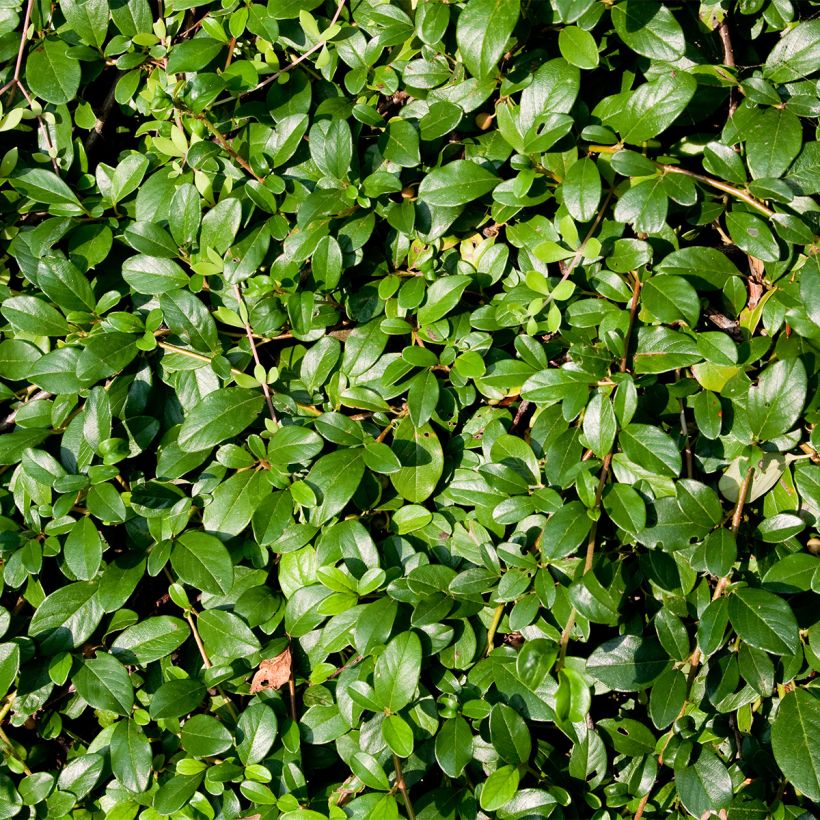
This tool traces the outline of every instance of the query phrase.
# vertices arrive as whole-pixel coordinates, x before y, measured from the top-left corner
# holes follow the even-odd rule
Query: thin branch
[[[562,276],[559,284],[568,279],[582,258],[588,242],[592,237],[600,224],[614,194],[614,190],[610,189],[592,224],[568,265],[562,268]],[[545,306],[552,301],[552,295],[558,286],[552,289],[551,295],[547,296],[544,304]]]
[[[394,766],[396,774],[396,785],[402,796],[407,814],[409,820],[415,820],[416,816],[412,804],[406,784],[401,766],[400,760],[394,752],[393,757]]]
[[[4,432],[14,425],[16,417],[20,409],[27,404],[33,401],[47,398],[53,395],[44,390],[38,390],[27,398],[24,404],[9,413],[0,420],[0,433]]]
[[[624,342],[624,352],[620,364],[619,371],[626,374],[628,366],[628,360],[631,340],[638,309],[640,291],[642,284],[640,278],[636,272],[634,278],[632,301],[627,331]]]
[[[730,30],[725,18],[718,27],[718,32],[720,36],[723,48],[723,64],[729,67],[735,67],[735,62]]]
[[[207,670],[213,667],[210,661],[194,620],[192,610],[187,610],[185,613],[185,618],[189,625],[204,666]]]
[[[687,176],[704,184],[728,194],[743,201],[770,219],[776,213],[759,200],[746,191],[717,179],[682,168],[678,166],[660,164],[658,168],[667,173],[675,173]]]
[[[684,453],[688,479],[692,479],[694,474],[694,469],[693,456],[690,443],[687,418],[686,417],[686,406],[684,398],[679,397],[678,400],[680,410],[679,415],[681,432],[684,440]],[[676,370],[676,378],[680,380],[680,369]]]
[[[27,33],[30,22],[32,10],[33,10],[34,0],[28,0],[25,12],[23,26],[18,50],[13,78],[4,86],[0,90],[0,96],[7,90],[18,84],[22,65],[23,56],[27,39]]]
[[[209,356],[165,342],[158,341],[157,346],[169,352],[175,353],[204,363],[211,364],[213,360]],[[236,368],[231,368],[230,373],[234,376],[246,375],[243,371]]]
[[[100,110],[93,128],[87,137],[84,144],[84,148],[87,156],[93,150],[96,144],[101,137],[106,124],[116,101],[116,87],[121,73],[117,72],[113,80]]]
[[[753,480],[755,470],[754,466],[750,466],[741,485],[732,518],[731,530],[733,535],[737,535],[742,519],[744,506]],[[687,695],[677,717],[682,717],[685,713],[692,687],[702,660],[701,648],[697,645],[689,659],[690,667],[687,677],[686,686]],[[713,602],[719,599],[724,593],[731,579],[731,573],[719,579],[711,598]],[[640,820],[657,778],[657,773],[655,778],[640,803],[634,820]],[[668,730],[658,756],[658,763],[662,765],[666,749],[674,733],[674,726]]]
[[[727,17],[729,13],[727,10],[725,19],[718,25],[718,32],[722,43],[723,51],[723,64],[731,69],[736,66],[730,30]],[[736,85],[730,88],[729,106],[728,115],[731,120],[739,103],[739,93],[738,86]]]
[[[211,132],[216,142],[250,175],[260,184],[264,184],[265,178],[257,174],[250,165],[230,144],[216,127],[204,114],[199,114],[195,117],[204,124],[207,130]]]
[[[487,632],[487,645],[485,653],[488,655],[493,649],[495,635],[503,617],[504,609],[504,604],[502,603],[497,606],[494,612],[493,617]]]
[[[319,41],[283,68],[259,83],[253,88],[239,96],[240,100],[250,95],[272,83],[285,74],[289,72],[314,53],[325,45],[328,41],[327,37],[322,36]],[[346,0],[339,0],[338,4],[333,17],[326,31],[332,28],[338,20],[344,7]]]
[[[193,610],[189,609],[185,611],[184,616],[190,627],[195,642],[204,666],[207,669],[212,669],[212,664],[208,657],[207,653],[196,625],[193,615]],[[218,685],[216,689],[225,701],[226,709],[236,721],[238,715],[231,701]]]
[[[42,117],[38,114],[36,117],[44,143],[48,152],[52,166],[56,175],[59,176],[59,166],[56,159],[56,149],[52,142],[48,129]],[[34,102],[21,81],[17,80],[17,85],[24,97],[29,107],[33,108]]]
[[[26,775],[31,776],[32,772],[24,761],[17,757],[13,745],[5,732],[0,726],[0,739],[7,748],[7,757],[16,761],[22,768]]]
[[[16,689],[7,696],[3,705],[0,709],[0,724],[1,724],[12,707],[17,694]]]
[[[753,479],[755,469],[754,466],[750,466],[746,474],[739,490],[738,498],[732,518],[731,529],[733,535],[737,535],[742,520],[743,510]]]
[[[619,367],[620,373],[627,373],[628,357],[635,320],[637,315],[641,285],[641,281],[638,275],[634,273],[633,292],[629,323],[624,341],[624,351]],[[577,611],[573,605],[559,640],[559,655],[556,665],[556,671],[563,667],[571,634],[576,621]],[[610,471],[613,453],[611,449],[604,457],[602,464],[595,496],[593,509],[600,510],[603,493]],[[583,572],[582,576],[587,574],[592,568],[597,540],[598,518],[592,522],[588,538]]]
[[[264,371],[265,369],[261,363],[258,353],[253,332],[248,319],[244,319],[244,326],[254,360],[257,366]],[[278,425],[278,423],[272,400],[270,389],[266,379],[260,379],[262,389],[268,408],[273,424]],[[244,302],[239,284],[233,284],[233,291],[239,305],[241,314],[243,307],[247,312],[247,307]]]

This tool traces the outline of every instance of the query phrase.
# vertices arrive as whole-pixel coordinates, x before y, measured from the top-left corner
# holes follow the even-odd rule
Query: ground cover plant
[[[820,146],[820,3],[794,0],[268,0],[4,0],[0,5],[0,750],[0,818],[501,818],[810,817],[820,794],[820,536],[820,365]]]

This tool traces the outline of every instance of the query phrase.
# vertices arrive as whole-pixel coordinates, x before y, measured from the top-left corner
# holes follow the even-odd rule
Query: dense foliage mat
[[[221,0],[4,0],[0,5],[0,400],[0,748],[0,817],[447,818],[808,817],[820,794],[820,456],[819,85],[820,3],[794,0],[465,0]]]

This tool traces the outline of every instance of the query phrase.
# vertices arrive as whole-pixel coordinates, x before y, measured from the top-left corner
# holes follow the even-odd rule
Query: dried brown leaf
[[[291,675],[292,659],[289,646],[275,658],[262,660],[257,671],[253,677],[250,688],[251,694],[267,689],[277,689],[289,681]]]

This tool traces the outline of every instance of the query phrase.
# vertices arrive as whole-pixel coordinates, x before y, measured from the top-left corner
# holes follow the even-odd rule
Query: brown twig
[[[412,804],[406,784],[401,766],[400,760],[394,752],[393,757],[394,766],[396,774],[396,786],[401,793],[407,814],[409,820],[415,820],[416,816]]]
[[[12,79],[3,86],[0,90],[0,96],[7,90],[12,88],[20,83],[20,75],[27,36],[27,31],[30,23],[32,10],[33,10],[34,0],[28,0],[24,16],[23,26],[16,60],[14,73]]]
[[[184,616],[189,625],[196,645],[205,668],[212,669],[212,664],[208,656],[195,622],[192,609],[186,609]],[[226,708],[233,718],[237,720],[238,716],[233,704],[221,688],[217,686],[216,689],[225,701]],[[165,573],[170,577],[169,573]]]
[[[724,18],[718,26],[718,33],[720,37],[723,49],[723,64],[730,68],[736,67],[728,19]],[[738,87],[735,86],[730,89],[729,108],[728,113],[729,119],[733,116],[739,103]]]
[[[742,519],[745,502],[752,484],[755,469],[754,466],[750,466],[740,487],[735,509],[732,517],[731,530],[734,535],[737,535]]]
[[[243,319],[245,329],[251,350],[253,358],[257,366],[264,371],[264,367],[261,363],[258,353],[253,332],[248,319]],[[277,425],[278,423],[272,400],[270,389],[266,379],[264,378],[260,380],[262,389],[272,421]],[[243,309],[247,312],[247,307],[244,302],[239,284],[233,284],[233,291],[239,305],[240,311],[240,315]]]
[[[568,265],[562,267],[562,277],[558,284],[568,279],[581,260],[587,244],[600,224],[607,209],[614,195],[614,191],[610,189],[592,224]],[[551,295],[547,296],[544,305],[545,306],[552,301],[552,295],[558,286],[552,289]]]
[[[224,150],[251,176],[260,184],[264,184],[264,178],[256,173],[250,165],[231,145],[224,136],[208,118],[203,114],[195,114],[196,118],[203,123],[205,127],[212,135],[216,143]]]
[[[116,87],[121,73],[117,72],[107,93],[93,128],[87,137],[84,144],[84,148],[87,156],[92,151],[101,137],[106,124],[116,101]]]
[[[236,37],[232,37],[229,43],[228,52],[224,68],[227,69],[230,65],[232,61],[234,52],[236,45]]]
[[[274,82],[280,77],[289,72],[326,44],[327,39],[323,37],[315,44],[284,67],[256,85],[255,87],[240,95],[240,99],[244,98]],[[337,7],[329,25],[328,29],[332,28],[338,20],[344,7],[346,0],[339,0]]]
[[[185,617],[189,625],[204,666],[207,670],[213,667],[212,666],[194,620],[192,610],[187,610],[185,613]]]
[[[770,219],[775,212],[759,200],[746,191],[717,179],[682,168],[678,166],[661,164],[657,166],[664,172],[682,174],[730,195],[743,201]]]
[[[731,530],[732,534],[736,536],[739,530],[745,504],[753,480],[755,467],[750,465],[740,487],[738,497],[732,517]],[[684,715],[688,702],[690,693],[702,659],[701,649],[698,645],[689,658],[690,667],[686,683],[687,695],[678,714],[678,718]],[[719,578],[710,600],[715,601],[723,595],[731,579],[731,574]],[[658,763],[662,765],[665,751],[674,733],[674,723],[666,735],[658,757]],[[645,806],[648,800],[658,775],[639,804],[639,809],[635,816],[635,820],[640,820]]]
[[[0,420],[0,433],[3,433],[14,425],[17,414],[22,407],[22,406],[12,411]],[[46,398],[52,395],[45,390],[37,390],[25,400],[24,405],[30,402]]]
[[[624,352],[620,363],[619,370],[622,373],[627,373],[628,361],[631,340],[638,309],[640,291],[642,283],[637,273],[634,273],[634,278],[632,300],[628,325],[624,343]]]
[[[680,411],[679,415],[681,431],[684,439],[684,451],[687,474],[687,479],[692,479],[694,474],[693,454],[691,449],[686,414],[686,409],[685,400],[680,396],[678,400]],[[680,379],[680,370],[676,370],[676,378]]]
[[[0,90],[0,96],[10,89],[9,102],[13,97],[14,88],[19,88],[29,106],[33,107],[33,101],[20,78],[25,47],[28,38],[27,34],[33,8],[34,0],[28,0],[24,16],[24,20],[12,79],[5,84]],[[59,176],[59,166],[54,155],[56,152],[45,124],[39,113],[36,118],[55,173]]]
[[[650,796],[650,792],[647,792],[641,799],[638,805],[636,812],[634,816],[634,820],[641,820],[642,817]]]

